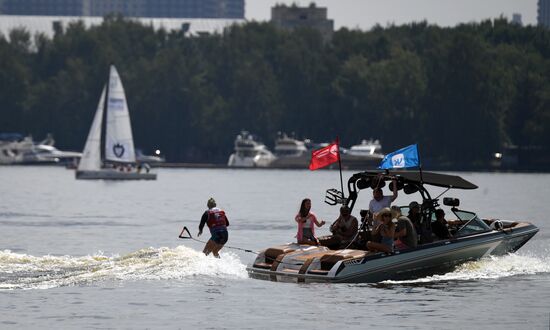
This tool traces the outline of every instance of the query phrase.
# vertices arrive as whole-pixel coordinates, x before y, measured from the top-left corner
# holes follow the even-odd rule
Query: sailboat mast
[[[102,119],[102,130],[100,147],[100,151],[102,163],[105,163],[106,157],[106,150],[105,152],[106,140],[107,118],[108,105],[108,101],[110,94],[110,65],[109,68],[109,72],[107,76],[106,89],[105,97],[104,101],[103,110],[104,108]]]

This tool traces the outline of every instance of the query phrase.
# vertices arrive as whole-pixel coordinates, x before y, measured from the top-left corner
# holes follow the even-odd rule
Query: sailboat
[[[82,156],[76,171],[76,179],[136,180],[156,180],[156,173],[149,173],[141,170],[141,165],[134,169],[132,165],[136,164],[136,159],[129,113],[124,89],[118,73],[114,65],[110,65],[109,81],[103,89],[92,124],[86,142]],[[101,140],[104,112],[106,120],[104,141]],[[104,142],[104,154],[101,153],[101,146]]]

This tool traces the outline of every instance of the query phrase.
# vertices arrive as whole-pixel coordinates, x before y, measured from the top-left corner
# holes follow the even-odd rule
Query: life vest
[[[227,219],[224,211],[218,208],[214,208],[207,211],[208,215],[207,226],[209,227],[210,231],[217,230],[226,229]]]

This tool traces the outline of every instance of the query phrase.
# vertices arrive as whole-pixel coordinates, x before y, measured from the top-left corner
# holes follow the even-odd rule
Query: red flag
[[[339,161],[340,157],[339,152],[339,143],[338,138],[336,141],[329,145],[320,149],[313,151],[311,161],[309,167],[310,170],[315,170],[329,165],[335,162]]]

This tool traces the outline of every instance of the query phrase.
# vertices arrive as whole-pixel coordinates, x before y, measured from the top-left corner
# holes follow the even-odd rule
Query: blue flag
[[[413,144],[388,154],[384,157],[378,169],[384,169],[403,168],[416,167],[420,166],[419,158],[418,155],[417,144]]]

